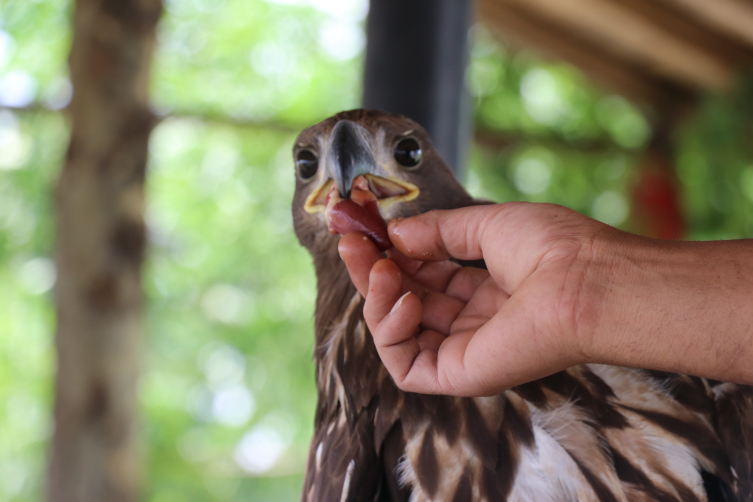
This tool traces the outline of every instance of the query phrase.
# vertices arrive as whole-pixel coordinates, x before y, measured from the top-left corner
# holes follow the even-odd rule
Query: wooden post
[[[66,161],[56,189],[57,232],[56,257],[58,280],[56,287],[57,317],[56,343],[58,358],[54,419],[55,423],[48,479],[48,500],[57,502],[136,501],[139,495],[136,388],[142,336],[142,295],[140,274],[145,242],[143,211],[143,189],[149,135],[154,121],[148,105],[148,85],[157,23],[162,10],[161,0],[77,0],[73,20],[74,35],[69,62],[74,93],[70,107],[72,130]]]

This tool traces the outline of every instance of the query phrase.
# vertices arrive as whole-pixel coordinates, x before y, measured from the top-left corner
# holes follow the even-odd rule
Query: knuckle
[[[446,371],[438,371],[437,376],[437,383],[439,388],[442,389],[442,392],[451,395],[459,395],[459,389],[455,377]]]

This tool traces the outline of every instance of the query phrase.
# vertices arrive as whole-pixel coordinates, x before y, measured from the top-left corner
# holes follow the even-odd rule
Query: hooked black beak
[[[369,142],[369,133],[364,127],[349,120],[340,120],[333,128],[330,138],[329,152],[332,174],[341,197],[345,199],[350,197],[352,183],[356,177],[373,172],[376,164]]]

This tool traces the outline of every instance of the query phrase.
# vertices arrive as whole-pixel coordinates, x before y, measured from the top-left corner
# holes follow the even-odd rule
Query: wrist
[[[582,363],[606,363],[612,351],[609,342],[621,336],[620,321],[614,318],[614,304],[622,303],[618,296],[622,291],[615,291],[616,284],[625,285],[619,278],[629,274],[626,269],[641,256],[642,237],[624,232],[610,227],[599,232],[581,246],[579,257],[585,263],[577,294],[574,322],[576,337]]]

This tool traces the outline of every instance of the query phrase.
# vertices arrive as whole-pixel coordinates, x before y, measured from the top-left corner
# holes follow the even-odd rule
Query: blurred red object
[[[677,180],[672,162],[664,152],[658,149],[650,148],[638,167],[639,179],[632,193],[634,211],[640,227],[644,234],[650,237],[665,239],[682,239],[685,234],[686,224],[682,214]]]

